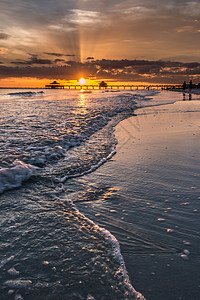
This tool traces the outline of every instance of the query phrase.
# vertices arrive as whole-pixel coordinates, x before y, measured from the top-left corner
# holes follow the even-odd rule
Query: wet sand
[[[200,210],[200,193],[199,184],[200,162],[199,152],[200,144],[200,101],[185,101],[159,107],[146,108],[135,111],[138,115],[123,121],[117,125],[115,133],[118,140],[117,153],[112,159],[93,173],[78,180],[90,189],[107,188],[108,192],[103,198],[99,197],[92,201],[76,203],[81,212],[101,226],[109,230],[120,242],[121,250],[133,286],[148,299],[155,300],[183,299],[187,300],[200,298],[200,271],[198,267],[200,260],[200,220],[199,216]]]

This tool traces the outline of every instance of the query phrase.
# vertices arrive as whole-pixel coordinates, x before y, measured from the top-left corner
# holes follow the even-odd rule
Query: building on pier
[[[101,87],[106,88],[108,87],[106,86],[108,86],[106,82],[103,81],[99,83],[99,88],[103,88]]]
[[[64,85],[62,85],[58,82],[56,81],[54,81],[48,85],[45,85],[45,88],[57,89],[62,88],[60,89],[64,89]]]

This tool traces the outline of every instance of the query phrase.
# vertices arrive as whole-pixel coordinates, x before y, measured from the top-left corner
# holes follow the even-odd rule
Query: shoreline
[[[52,253],[50,245],[55,244],[60,258],[50,259],[52,266],[57,265],[58,261],[62,267],[65,258],[70,258],[75,269],[80,270],[76,258],[83,254],[81,261],[84,267],[87,260],[95,266],[90,271],[96,271],[96,259],[104,270],[99,274],[105,274],[106,266],[112,275],[111,279],[98,287],[99,291],[97,292],[95,280],[101,277],[88,277],[90,273],[78,273],[82,284],[82,274],[86,279],[84,286],[76,285],[81,294],[87,289],[87,280],[92,283],[94,296],[100,293],[110,293],[112,287],[108,282],[120,282],[114,287],[117,295],[118,290],[125,291],[129,281],[126,277],[126,269],[135,289],[151,300],[161,299],[168,300],[172,296],[167,294],[159,280],[163,278],[169,283],[169,274],[160,270],[167,267],[170,273],[174,263],[170,260],[175,261],[178,271],[184,245],[182,235],[186,235],[191,228],[186,224],[176,224],[176,213],[177,207],[173,207],[174,193],[174,178],[179,177],[175,173],[173,160],[168,159],[165,169],[169,168],[169,174],[174,173],[168,184],[160,182],[165,175],[157,162],[163,162],[166,157],[170,158],[174,141],[181,142],[186,155],[190,149],[190,145],[196,142],[196,136],[197,132],[193,132],[194,120],[199,120],[199,108],[198,118],[194,119],[196,114],[190,112],[197,108],[198,102],[192,101],[181,101],[180,95],[165,92],[161,93],[152,92],[153,101],[148,104],[149,98],[140,97],[138,105],[155,105],[134,110],[139,115],[131,117],[129,113],[135,106],[128,110],[129,117],[123,114],[125,118],[116,125],[117,118],[112,120],[109,127],[115,130],[115,135],[118,139],[117,152],[107,163],[102,165],[92,173],[63,182],[66,177],[60,176],[61,181],[51,182],[47,185],[42,183],[26,182],[22,190],[18,189],[5,193],[5,197],[9,199],[3,209],[10,214],[12,219],[16,208],[10,209],[10,205],[16,205],[12,200],[17,202],[17,210],[21,207],[20,211],[25,211],[26,215],[20,214],[20,221],[28,225],[23,228],[31,235],[35,233],[29,225],[29,217],[42,220],[42,228],[37,226],[37,237],[29,241],[29,248],[32,243],[37,238],[41,250]],[[189,187],[188,198],[178,204],[184,219],[188,208],[193,207],[186,219],[192,216],[193,221],[198,216],[195,205],[189,202],[192,187]],[[107,136],[104,131],[97,133],[98,138],[97,143],[104,147],[112,144],[110,137],[113,131]],[[56,274],[57,278],[65,283],[71,278],[72,282],[71,290],[78,279],[71,274],[69,278],[61,272]],[[73,201],[78,210],[73,214],[74,218],[68,220],[68,227],[65,218],[66,212],[70,213]],[[161,100],[168,102],[169,96],[173,99],[178,99],[179,103],[155,106]],[[187,247],[191,253],[192,263],[197,261],[194,260],[196,237],[194,232],[195,239],[191,248]],[[199,170],[195,170],[198,160],[192,165],[196,154],[192,153],[189,158],[193,170],[198,174]],[[49,233],[45,237],[50,249],[43,249],[43,228]],[[59,240],[69,241],[68,251],[63,251]],[[54,233],[55,239],[51,239],[52,233],[48,227],[57,228],[61,234]],[[183,173],[183,179],[190,178],[192,183],[195,178],[193,174]],[[46,220],[46,214],[37,214],[41,210],[47,212],[52,218],[50,222]],[[187,160],[180,161],[178,156],[176,160],[182,170]],[[189,147],[183,138],[191,132]],[[60,210],[52,208],[52,203],[64,208]],[[44,270],[44,274],[51,282],[51,274]],[[40,254],[36,260],[49,261]],[[178,227],[187,229],[184,233],[179,231]],[[166,109],[172,110],[174,114],[167,114]],[[160,152],[153,151],[158,147],[162,146]],[[166,229],[175,231],[170,236]],[[180,114],[175,114],[178,104]],[[184,125],[188,118],[190,127]],[[155,288],[161,288],[165,296]],[[193,185],[192,193],[198,192]],[[12,230],[15,223],[7,226]],[[90,142],[92,145],[95,140],[94,135]],[[25,251],[20,259],[27,255],[27,251]],[[34,282],[36,277],[32,276],[29,278]],[[83,239],[82,230],[87,232]],[[176,150],[180,152],[179,145],[176,145]],[[182,260],[183,271],[186,263]],[[166,150],[166,145],[170,147],[170,151]],[[90,249],[86,256],[85,249]],[[103,285],[108,283],[107,290]],[[184,193],[187,185],[183,185]],[[37,186],[37,194],[33,193]],[[181,191],[176,196],[180,202],[179,195]],[[17,220],[16,227],[19,222],[19,215]],[[119,241],[121,250],[117,247]],[[30,255],[35,256],[35,250]],[[188,113],[182,114],[183,109]],[[29,189],[31,193],[26,197]],[[74,230],[74,234],[71,230],[70,225]],[[79,147],[76,152],[80,154]],[[101,239],[96,238],[96,233]],[[91,253],[94,259],[91,261]],[[199,148],[196,144],[197,153]],[[167,195],[163,196],[167,190]],[[173,219],[168,220],[168,216]],[[93,232],[95,238],[93,242]],[[192,290],[196,290],[196,285]]]
[[[134,176],[133,181],[128,182],[134,171],[145,182],[146,178],[151,181],[150,177],[152,161],[157,159],[154,155],[148,158],[150,144],[152,143],[151,136],[147,137],[150,129],[146,121],[147,131],[144,135],[143,124],[136,120],[142,117],[145,124],[145,119],[157,120],[157,123],[164,128],[169,115],[161,116],[159,112],[157,115],[150,115],[133,116],[120,122],[115,128],[115,136],[118,140],[117,151],[116,155],[109,161],[93,173],[88,176],[84,176],[84,180],[97,184],[110,184],[114,191],[101,205],[98,201],[91,204],[76,203],[79,210],[100,226],[106,228],[116,237],[120,244],[121,251],[131,281],[135,289],[142,293],[148,299],[170,299],[172,296],[172,291],[170,287],[162,291],[163,285],[160,278],[166,281],[168,286],[170,286],[170,279],[171,265],[174,265],[174,276],[179,273],[179,268],[186,269],[189,273],[191,270],[180,257],[185,245],[181,246],[180,235],[178,231],[178,243],[174,241],[175,234],[169,234],[167,228],[171,226],[167,218],[173,208],[167,208],[168,202],[173,197],[172,188],[167,191],[169,199],[163,202],[158,199],[161,203],[153,203],[154,199],[147,204],[147,200],[141,198],[149,196],[142,191],[143,197],[138,189],[136,203],[132,202],[131,206],[127,205],[132,192],[136,195],[131,184],[137,189],[142,184]],[[176,139],[178,134],[180,141],[185,144],[184,137],[190,135],[191,127],[186,124],[191,118],[190,113],[177,113],[170,116],[174,123],[167,130],[169,136],[165,138],[172,142],[167,147],[174,145],[178,147]],[[159,145],[163,136],[157,127],[154,135],[151,129],[152,138],[155,143],[152,149]],[[137,147],[139,152],[142,143],[142,139],[146,139],[146,144],[138,154],[138,158],[132,162],[130,161],[131,153]],[[182,293],[174,288],[174,295],[180,299],[186,299],[181,297],[186,291],[186,287]],[[138,138],[134,137],[130,128],[134,129],[138,134]],[[179,103],[176,105],[189,105],[192,103],[188,101]],[[160,263],[166,270],[162,274],[162,269],[158,268]],[[183,287],[184,285],[179,278],[176,283]],[[163,145],[162,148],[166,155],[169,151]],[[172,239],[171,245],[166,244],[167,239]],[[188,121],[184,120],[184,127],[182,118],[187,116]],[[175,231],[175,225],[172,226],[171,232]],[[153,108],[145,108],[146,113]],[[172,213],[173,224],[175,222],[174,217]],[[157,108],[153,107],[154,113]],[[141,156],[143,156],[141,163],[140,164]],[[195,286],[195,293],[198,293]],[[148,224],[153,222],[153,226]],[[121,180],[119,178],[118,174],[120,174]],[[197,112],[198,118],[200,114]],[[162,169],[158,171],[162,173]],[[148,214],[147,221],[145,219]]]

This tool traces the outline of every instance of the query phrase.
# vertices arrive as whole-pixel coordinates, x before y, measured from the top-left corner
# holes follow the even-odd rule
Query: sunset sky
[[[200,1],[175,0],[75,0],[0,0],[0,86],[32,85],[39,86],[53,79],[60,80],[77,80],[80,76],[119,81],[147,82],[158,83],[180,83],[184,80],[191,79],[195,82],[200,82]]]

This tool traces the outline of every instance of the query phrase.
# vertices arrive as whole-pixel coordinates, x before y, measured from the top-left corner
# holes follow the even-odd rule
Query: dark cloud
[[[16,77],[20,78],[29,77],[41,79],[45,78],[50,80],[55,79],[64,79],[62,80],[76,79],[80,76],[79,75],[77,71],[81,72],[81,68],[72,67],[74,68],[72,68],[67,66],[63,66],[55,67],[57,66],[48,67],[40,66],[42,67],[37,66],[27,67],[29,66],[19,67],[10,67],[0,66],[0,79],[5,78]]]
[[[22,66],[14,67],[0,66],[0,78],[19,77],[34,77],[42,79],[46,78],[50,80],[54,79],[59,80],[63,79],[64,80],[77,79],[82,73],[85,76],[92,76],[101,79],[113,79],[123,81],[132,81],[130,82],[138,81],[160,83],[180,83],[184,80],[188,80],[188,76],[194,76],[196,81],[200,81],[200,63],[187,63],[164,61],[133,60],[109,60],[101,59],[103,60],[90,61],[83,63],[72,61],[67,61],[64,66],[58,66],[54,65],[50,66]],[[23,62],[17,62],[23,65]],[[37,57],[37,61],[41,61]]]
[[[63,59],[56,59],[55,58],[54,63],[65,62],[65,60]]]
[[[31,58],[30,59],[26,61],[27,60],[19,60],[21,59],[11,62],[12,64],[27,65],[31,65],[38,64],[47,65],[52,64],[52,61],[51,60],[38,58],[38,56],[36,55],[31,55]]]
[[[65,57],[75,57],[75,55],[73,54],[67,54],[55,53],[51,53],[45,52],[43,53],[51,56],[62,57],[64,56]]]
[[[30,65],[33,64],[52,64],[52,61],[51,60],[38,58],[38,57],[37,55],[33,55],[30,60],[26,62],[26,63]]]
[[[61,57],[65,55],[64,54],[58,53],[51,53],[45,52],[43,53],[51,56]]]
[[[5,33],[0,32],[0,39],[4,40],[2,39],[8,39],[9,37],[9,35]]]

